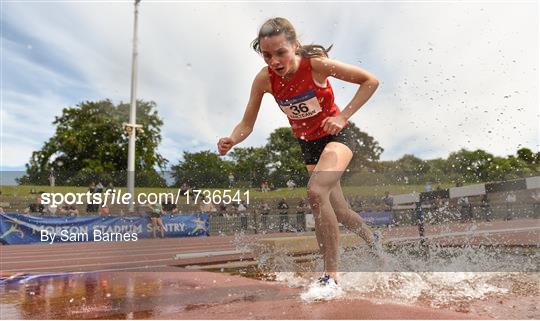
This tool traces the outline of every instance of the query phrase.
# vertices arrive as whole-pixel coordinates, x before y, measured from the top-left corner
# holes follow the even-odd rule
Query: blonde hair
[[[257,53],[261,54],[260,42],[261,38],[284,34],[286,39],[291,43],[297,43],[299,47],[297,54],[305,58],[322,57],[328,57],[328,52],[331,50],[332,46],[325,48],[323,46],[315,44],[307,45],[301,45],[297,38],[296,31],[294,27],[286,18],[276,17],[267,20],[261,27],[257,37],[251,43],[252,47]]]

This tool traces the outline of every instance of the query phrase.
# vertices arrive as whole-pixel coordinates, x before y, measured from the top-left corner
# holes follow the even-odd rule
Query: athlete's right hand
[[[234,146],[234,144],[233,140],[229,137],[224,137],[220,139],[219,140],[217,144],[219,153],[222,156],[226,155],[229,150]]]

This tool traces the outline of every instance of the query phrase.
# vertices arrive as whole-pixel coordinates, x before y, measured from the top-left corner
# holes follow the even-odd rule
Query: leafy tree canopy
[[[130,105],[125,103],[115,105],[109,99],[95,102],[87,101],[73,107],[64,108],[61,116],[56,117],[53,123],[56,127],[55,134],[45,142],[41,149],[33,153],[29,162],[26,166],[26,175],[18,181],[24,184],[48,184],[47,180],[52,170],[56,178],[56,184],[69,185],[86,185],[93,181],[112,182],[116,185],[125,185],[127,165],[128,135],[123,129],[122,124],[128,122]],[[157,152],[157,147],[161,140],[160,128],[163,124],[156,110],[156,104],[153,102],[137,101],[137,123],[142,124],[144,130],[137,132],[135,166],[137,173],[137,186],[158,186],[166,184],[156,170],[156,167],[163,169],[168,161]]]

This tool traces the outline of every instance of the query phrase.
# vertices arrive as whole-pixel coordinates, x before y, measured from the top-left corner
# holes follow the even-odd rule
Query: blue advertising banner
[[[390,211],[383,211],[381,212],[364,212],[360,213],[360,215],[366,222],[367,223],[373,225],[391,225],[393,221],[393,213]]]
[[[135,241],[141,238],[152,238],[152,224],[150,218],[146,216],[91,216],[75,217],[41,216],[13,213],[1,213],[0,218],[0,240],[5,244],[49,243],[48,244],[67,242],[91,242]],[[163,215],[162,220],[165,227],[165,237],[208,236],[209,224],[209,218],[208,214],[192,215]]]

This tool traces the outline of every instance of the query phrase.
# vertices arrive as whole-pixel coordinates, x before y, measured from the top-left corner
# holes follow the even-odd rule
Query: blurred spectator
[[[26,209],[25,209],[24,213],[37,213],[44,214],[44,212],[46,212],[45,206],[42,203],[41,197],[37,197],[35,202],[34,203],[30,203]]]
[[[152,229],[153,237],[156,238],[156,230],[160,230],[161,239],[165,237],[165,227],[162,221],[162,217],[163,211],[161,204],[157,204],[149,205],[148,207],[150,210],[150,216],[152,225]]]
[[[463,196],[458,199],[457,203],[460,208],[460,211],[461,221],[468,221],[472,220],[472,209],[471,205],[467,196]]]
[[[238,204],[237,209],[237,213],[241,214],[242,213],[246,213],[247,209],[246,204],[245,206],[245,201],[242,201]]]
[[[49,204],[45,206],[44,214],[53,215],[55,215],[57,211],[59,206],[54,204]]]
[[[384,210],[387,211],[391,211],[393,206],[393,196],[388,192],[390,191],[386,191],[385,194],[385,196],[383,198],[384,206],[385,204]]]
[[[199,207],[199,211],[202,213],[204,213],[212,215],[216,213],[218,211],[214,204],[209,197],[205,197],[204,201],[201,202]]]
[[[420,202],[416,202],[415,205],[415,215],[416,223],[418,228],[419,236],[421,237],[420,242],[421,245],[424,246],[426,241],[425,236],[425,218],[424,213],[422,207],[422,203]]]
[[[102,181],[99,181],[95,188],[96,193],[102,193],[104,189],[104,187],[102,183],[100,182]]]
[[[538,218],[540,218],[540,190],[535,190],[537,191],[531,191],[531,197],[533,201],[533,217],[537,219]]]
[[[50,186],[53,187],[55,186],[55,182],[54,169],[51,168],[51,171],[49,176],[48,179],[50,183]]]
[[[76,209],[74,205],[70,205],[66,204],[64,205],[59,207],[59,214],[64,215],[75,216],[79,215],[79,211]]]
[[[482,215],[485,220],[489,222],[492,220],[491,216],[492,216],[491,212],[491,208],[487,194],[484,194],[482,197],[480,206],[481,208]]]
[[[4,210],[1,206],[0,209],[0,214],[5,214]]]
[[[267,227],[267,222],[268,216],[270,213],[271,209],[267,202],[266,201],[262,203],[260,207],[261,219],[261,223],[263,228],[266,229]]]
[[[226,216],[229,217],[234,217],[236,214],[236,206],[234,204],[230,204],[226,206]]]
[[[90,201],[87,205],[86,210],[87,213],[96,213],[98,210],[99,204],[94,204]],[[89,190],[87,191],[92,194],[97,192],[95,183],[93,181],[89,186]]]
[[[170,195],[167,199],[162,202],[162,207],[164,212],[168,214],[176,214],[178,213],[178,209],[176,204],[175,204],[173,199]]]
[[[293,181],[295,180],[289,179],[286,184],[289,189],[292,189],[296,187],[296,183]]]
[[[242,230],[247,230],[248,226],[248,219],[246,214],[247,210],[247,208],[244,201],[241,201],[238,205],[236,210],[240,217],[241,227]]]
[[[430,221],[429,223],[435,223],[436,218],[436,214],[435,214],[439,209],[439,205],[438,198],[434,199],[432,199],[428,201],[429,207],[429,212],[428,216]]]
[[[430,192],[432,191],[432,187],[430,183],[431,182],[426,182],[424,186],[424,192]]]
[[[218,209],[218,215],[221,216],[225,216],[227,213],[227,207],[225,203],[223,202],[219,204]]]
[[[285,198],[282,198],[278,203],[277,209],[278,208],[280,214],[288,214],[288,211],[289,207],[287,203]]]
[[[106,191],[109,190],[112,192],[115,188],[112,182],[113,181],[109,182],[107,186]]]
[[[185,182],[181,185],[180,190],[180,192],[182,196],[185,196],[188,192],[190,188],[188,184]]]
[[[261,183],[261,192],[269,192],[270,190],[269,185],[267,181],[265,181]]]
[[[285,230],[285,225],[288,224],[288,211],[289,207],[287,203],[285,198],[282,198],[279,202],[277,208],[279,212],[279,231],[282,232]]]
[[[309,207],[303,198],[298,202],[298,203],[296,207],[297,230],[298,232],[307,230],[306,229],[306,225],[305,216],[306,212],[308,212],[310,208]]]
[[[516,202],[516,194],[513,192],[515,191],[509,191],[506,198],[506,207],[507,211],[505,219],[508,220],[512,220],[514,215],[514,212],[513,214],[514,209],[513,209]]]
[[[109,216],[110,214],[110,210],[108,206],[104,204],[99,206],[98,213],[101,216]]]
[[[229,183],[229,188],[232,188],[234,186],[235,178],[232,172],[231,172],[228,177]]]

